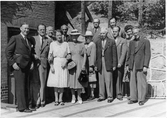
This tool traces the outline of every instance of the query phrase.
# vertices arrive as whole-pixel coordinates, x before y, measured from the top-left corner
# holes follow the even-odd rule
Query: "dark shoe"
[[[121,98],[116,98],[121,101],[123,100],[122,96]]]
[[[92,96],[88,98],[88,101],[95,99],[95,98],[96,97]]]
[[[37,110],[40,106],[40,104],[37,104],[36,107]]]
[[[105,99],[100,98],[96,101],[99,102],[106,100]]]
[[[114,99],[112,98],[110,98],[106,101],[109,103],[113,102]]]
[[[41,107],[45,107],[45,104],[41,104]]]
[[[36,108],[29,107],[31,108],[28,108],[32,111],[36,111]]]
[[[133,104],[138,102],[136,101],[129,100],[128,104]]]
[[[59,105],[59,102],[57,101],[56,100],[54,105],[57,106]]]
[[[141,101],[139,103],[140,106],[144,105],[144,103],[145,102]]]
[[[21,112],[29,113],[33,112],[29,109],[24,109],[26,110],[18,110]]]

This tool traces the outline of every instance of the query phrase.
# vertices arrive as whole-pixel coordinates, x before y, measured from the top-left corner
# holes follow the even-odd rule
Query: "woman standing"
[[[63,91],[64,93],[64,88],[67,87],[67,60],[67,56],[70,52],[68,43],[62,41],[62,34],[60,30],[57,30],[56,33],[56,38],[57,40],[52,42],[50,45],[49,56],[48,54],[48,59],[50,63],[50,70],[48,78],[47,86],[50,87],[54,87],[55,99],[55,105],[64,105],[64,102],[62,101]]]
[[[94,42],[92,40],[93,35],[91,31],[86,31],[85,36],[86,46],[85,44],[86,52],[87,59],[86,63],[87,61],[86,65],[87,63],[87,68],[89,75],[89,80],[90,90],[91,88],[90,96],[88,100],[93,100],[95,98],[94,94],[94,90],[96,87],[96,81],[97,81],[96,79],[94,67],[95,66],[96,54],[96,46]]]
[[[82,103],[81,93],[84,92],[84,88],[85,86],[81,83],[78,81],[78,79],[80,75],[82,70],[85,70],[85,67],[86,57],[84,43],[83,43],[79,41],[78,42],[78,38],[80,34],[77,29],[75,29],[71,31],[71,36],[72,42],[69,42],[69,46],[71,53],[71,57],[73,61],[76,65],[75,67],[69,70],[69,74],[70,78],[69,79],[68,86],[70,87],[72,95],[72,99],[71,103],[75,103],[76,102],[75,91],[77,91],[77,99],[79,104],[83,104]]]

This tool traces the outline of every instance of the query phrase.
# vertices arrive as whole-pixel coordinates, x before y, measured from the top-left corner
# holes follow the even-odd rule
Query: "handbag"
[[[97,81],[96,76],[96,74],[94,70],[92,73],[89,73],[89,82],[96,82]]]
[[[74,61],[70,61],[67,65],[68,70],[70,70],[74,68],[75,66],[76,68],[76,63]]]
[[[79,82],[82,83],[88,82],[88,76],[86,72],[86,70],[82,70],[78,79]]]

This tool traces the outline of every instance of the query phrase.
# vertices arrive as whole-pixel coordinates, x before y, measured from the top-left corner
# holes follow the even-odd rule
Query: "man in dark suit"
[[[115,26],[114,28],[113,26],[113,36],[116,43],[117,51],[118,64],[116,69],[113,74],[114,82],[116,86],[116,96],[118,100],[123,100],[122,85],[123,87],[122,81],[124,73],[124,69],[126,56],[127,48],[127,44],[126,40],[122,38],[119,36],[120,28],[119,26]]]
[[[93,24],[94,27],[89,30],[93,33],[93,38],[92,39],[95,44],[99,38],[101,29],[99,25],[100,25],[100,20],[98,19],[94,19]]]
[[[147,82],[146,78],[147,70],[149,66],[149,63],[151,55],[150,42],[145,37],[140,34],[139,33],[139,29],[135,28],[134,27],[133,32],[135,39],[131,41],[130,42],[129,46],[128,59],[127,70],[130,70],[131,75],[130,80],[130,100],[128,103],[128,104],[132,104],[137,102],[138,100],[139,104],[140,105],[144,105],[147,92]]]
[[[27,36],[29,32],[29,25],[25,23],[23,24],[22,24],[20,28],[21,32],[20,34],[13,36],[10,39],[6,49],[6,56],[10,66],[12,67],[14,71],[14,75],[16,87],[16,98],[19,112],[32,112],[33,108],[31,111],[29,108],[29,72],[33,67],[32,58],[33,60],[33,50],[32,45]]]
[[[113,39],[114,38],[113,35],[113,27],[118,26],[117,23],[117,22],[116,18],[112,17],[111,19],[110,17],[109,24],[109,28],[107,29],[108,33],[108,35],[107,33],[108,38]],[[123,38],[125,38],[125,33],[121,28],[120,32],[120,36]]]
[[[117,55],[115,41],[108,38],[107,35],[107,30],[103,28],[102,27],[100,34],[100,38],[96,43],[96,65],[99,75],[99,97],[98,102],[105,100],[105,87],[107,92],[108,103],[111,103],[113,100],[113,72],[116,68],[117,64]]]
[[[40,26],[39,24],[37,28],[38,34],[38,36],[35,36],[31,39],[33,40],[33,44],[35,47],[35,58],[33,74],[33,80],[41,80],[39,81],[40,85],[39,83],[40,86],[36,86],[36,89],[39,90],[37,96],[38,94],[38,97],[36,103],[36,108],[43,107],[45,106],[45,101],[46,103],[45,98],[46,97],[45,94],[46,83],[47,75],[47,68],[48,64],[47,61],[49,50],[49,46],[52,40],[46,37],[46,26],[44,24],[40,24]]]

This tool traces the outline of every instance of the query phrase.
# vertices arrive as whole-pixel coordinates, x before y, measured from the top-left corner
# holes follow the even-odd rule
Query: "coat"
[[[90,31],[92,32],[93,36],[92,40],[93,40],[94,43],[96,43],[99,38],[101,29],[100,26],[95,34],[95,28],[91,28]]]
[[[118,37],[117,40],[116,44],[117,50],[117,51],[118,64],[121,64],[121,66],[124,66],[126,58],[127,50],[127,43],[126,39],[124,39],[120,37]]]
[[[133,64],[135,64],[136,71],[137,70],[141,70],[144,68],[142,67],[147,67],[148,69],[149,65],[149,64],[151,56],[150,42],[145,37],[141,36],[140,36],[137,48],[135,50],[135,40],[130,41],[129,46],[128,58],[127,61],[128,61],[127,66],[129,66],[129,69],[132,70],[133,68]]]
[[[94,42],[92,42],[87,46],[86,50],[87,58],[88,56],[89,68],[91,66],[95,66],[96,56],[96,46]]]
[[[117,67],[117,54],[115,41],[110,39],[107,37],[106,38],[106,44],[104,50],[104,54],[106,69],[108,71],[112,71],[113,69],[113,67]],[[100,71],[102,70],[102,42],[100,38],[96,43],[96,66],[99,72]]]
[[[33,60],[33,56],[32,52],[34,52],[33,49],[33,47],[31,43],[29,38],[27,38],[29,45],[27,45],[27,43],[24,39],[21,34],[17,34],[19,35],[12,36],[11,39],[10,39],[5,52],[6,53],[6,57],[8,61],[10,66],[13,67],[11,66],[15,63],[17,63],[19,67],[23,69],[24,67],[25,69],[30,62],[31,64],[32,58]]]
[[[42,46],[41,48],[40,41],[40,37],[39,36],[35,36],[33,37],[32,38],[33,44],[35,48],[35,53],[39,58],[40,56],[40,62],[41,66],[44,66],[42,67],[47,68],[47,60],[49,51],[49,47],[52,40],[46,37],[45,38]]]

